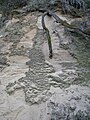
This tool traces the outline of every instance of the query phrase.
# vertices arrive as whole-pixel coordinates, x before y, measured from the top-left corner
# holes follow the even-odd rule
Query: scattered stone
[[[7,58],[4,57],[0,55],[0,64],[5,65],[7,64]]]

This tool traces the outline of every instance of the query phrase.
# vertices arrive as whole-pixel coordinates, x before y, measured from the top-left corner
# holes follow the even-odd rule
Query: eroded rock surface
[[[45,34],[42,28],[41,19],[40,13],[36,12],[37,13],[30,13],[18,19],[14,18],[10,21],[1,29],[0,34],[0,71],[0,120],[90,120],[90,88],[87,86],[73,85],[78,76],[77,71],[77,67],[78,63],[76,59],[71,56],[66,48],[66,47],[71,41],[70,37],[64,34],[64,27],[54,22],[53,22],[52,18],[46,17],[45,20],[46,25],[49,29],[52,40],[53,50],[54,55],[52,59],[49,59],[48,54],[48,48],[47,39]],[[69,23],[73,21],[70,17],[64,16],[58,13],[57,14],[63,19],[68,21]],[[63,45],[65,47],[62,47],[62,43]]]

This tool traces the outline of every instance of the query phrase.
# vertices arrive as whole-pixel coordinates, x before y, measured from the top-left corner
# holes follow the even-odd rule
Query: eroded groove
[[[53,56],[53,52],[52,48],[51,37],[48,29],[45,25],[45,23],[44,19],[47,14],[48,16],[48,12],[44,13],[44,15],[42,17],[42,24],[43,28],[45,31],[47,36],[49,49],[49,58],[52,58]]]

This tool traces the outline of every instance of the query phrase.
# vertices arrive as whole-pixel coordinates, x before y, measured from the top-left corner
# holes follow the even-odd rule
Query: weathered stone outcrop
[[[90,120],[90,79],[90,70],[86,71],[88,69],[83,69],[84,67],[88,68],[90,62],[86,62],[89,60],[90,47],[89,46],[89,39],[86,45],[86,39],[81,39],[82,36],[76,36],[72,34],[76,34],[73,30],[73,24],[77,25],[82,30],[86,29],[86,25],[89,26],[90,23],[86,24],[85,25],[81,18],[71,18],[70,16],[61,14],[60,12],[55,12],[54,17],[59,19],[60,23],[54,22],[53,21],[52,17],[44,16],[45,29],[48,28],[48,32],[51,38],[52,43],[53,55],[52,59],[49,58],[48,43],[47,37],[44,31],[41,23],[42,17],[42,12],[32,12],[24,15],[22,17],[20,13],[18,16],[20,17],[15,16],[16,18],[13,17],[11,20],[6,21],[6,25],[1,29],[0,34],[0,120],[59,120]],[[80,62],[85,63],[83,64],[87,65],[79,69],[79,63],[74,55],[76,51],[75,50],[79,51],[78,55],[82,55],[81,56]],[[23,12],[17,9],[16,8],[16,13]],[[82,21],[70,23],[75,20],[77,21],[78,19]],[[41,6],[44,1],[39,0],[41,1]],[[83,76],[84,72],[89,73],[84,75]],[[84,52],[85,49],[85,54],[80,54]],[[80,40],[76,39],[80,37]],[[78,75],[78,71],[81,72]],[[60,17],[56,17],[55,14],[58,16]],[[82,74],[82,76],[78,76]],[[30,0],[33,2],[35,1]],[[85,59],[82,58],[85,57]]]

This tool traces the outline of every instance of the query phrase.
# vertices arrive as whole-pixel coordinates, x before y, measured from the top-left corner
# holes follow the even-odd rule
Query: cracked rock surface
[[[90,90],[89,86],[74,85],[74,83],[78,76],[77,72],[78,64],[77,60],[70,55],[67,49],[63,48],[62,43],[66,47],[71,41],[70,37],[64,34],[64,27],[56,23],[49,17],[45,16],[45,23],[49,30],[51,35],[53,50],[54,55],[52,59],[49,59],[48,54],[48,45],[46,36],[42,28],[41,19],[41,13],[34,12],[23,16],[19,18],[13,18],[7,22],[5,26],[0,30],[0,120],[90,120]],[[67,20],[67,22],[72,22],[74,18],[67,17],[69,16],[61,15],[59,12],[55,13],[64,20]]]

